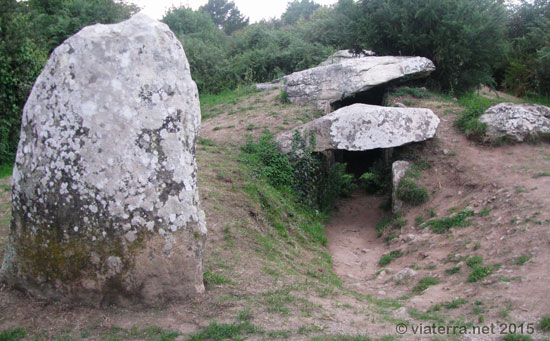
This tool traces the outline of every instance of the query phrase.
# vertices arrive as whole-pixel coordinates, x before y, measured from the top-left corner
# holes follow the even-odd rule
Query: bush
[[[472,268],[483,263],[483,259],[482,256],[477,255],[469,258],[466,262],[467,265]]]
[[[391,176],[392,178],[391,168],[390,164],[381,159],[376,161],[369,169],[369,171],[361,175],[360,180],[361,185],[367,192],[372,193],[376,193],[381,194],[390,192],[391,187]]]
[[[484,139],[487,128],[487,124],[479,121],[479,117],[484,114],[485,111],[491,107],[499,103],[499,101],[489,99],[479,95],[469,94],[471,95],[464,96],[459,99],[460,104],[466,107],[457,120],[456,124],[459,129],[464,132],[467,137],[479,141],[483,141]]]
[[[315,145],[315,138],[311,134],[308,141],[297,132],[293,138],[291,151],[288,155],[278,150],[278,145],[273,139],[274,135],[269,133],[261,136],[257,143],[250,138],[242,148],[244,161],[252,164],[256,175],[265,179],[274,187],[281,190],[292,190],[302,203],[326,211],[331,209],[339,197],[351,194],[354,189],[353,177],[345,173],[345,164],[336,163],[327,168],[324,164],[320,154],[313,152]]]
[[[399,183],[397,191],[397,195],[398,199],[415,206],[418,206],[425,203],[428,199],[428,192],[424,187],[417,184],[412,180],[408,178],[403,178]]]
[[[479,86],[479,84],[492,82],[492,68],[504,54],[506,14],[505,7],[500,1],[490,0],[440,0],[428,1],[406,0],[362,0],[360,16],[354,23],[355,50],[371,48],[379,55],[402,55],[427,57],[435,63],[436,69],[431,76],[434,87],[446,91],[460,93]]]

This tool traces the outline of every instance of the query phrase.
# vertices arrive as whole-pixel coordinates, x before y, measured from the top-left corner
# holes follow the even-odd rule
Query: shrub
[[[391,166],[383,160],[377,160],[369,169],[369,171],[361,175],[360,180],[361,185],[367,192],[372,193],[380,193],[380,194],[389,192],[391,185]]]
[[[408,178],[403,178],[398,185],[397,194],[398,199],[410,204],[416,206],[423,204],[428,201],[428,194],[427,189],[419,185],[412,180]]]

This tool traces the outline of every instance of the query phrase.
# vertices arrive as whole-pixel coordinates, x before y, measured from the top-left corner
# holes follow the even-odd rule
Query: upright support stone
[[[394,215],[400,213],[403,206],[403,202],[397,198],[397,190],[400,182],[403,177],[410,166],[410,163],[406,161],[397,161],[392,164],[392,212]]]
[[[9,284],[41,298],[92,304],[138,302],[154,305],[203,293],[202,262],[206,233],[205,218],[199,204],[195,147],[200,125],[200,109],[197,88],[191,77],[188,63],[182,45],[166,25],[139,14],[126,21],[115,25],[96,25],[85,28],[56,48],[34,86],[23,113],[21,135],[13,174],[12,219],[9,242],[0,273],[0,278]]]

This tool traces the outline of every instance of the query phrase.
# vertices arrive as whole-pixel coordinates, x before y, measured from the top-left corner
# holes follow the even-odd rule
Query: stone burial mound
[[[200,125],[200,109],[197,88],[190,75],[189,65],[181,44],[167,26],[138,13],[127,21],[112,25],[96,25],[85,28],[56,48],[34,86],[23,113],[21,134],[13,175],[12,209],[13,215],[9,239],[0,274],[2,281],[40,298],[97,305],[115,303],[141,303],[152,305],[200,294],[204,291],[202,272],[203,252],[206,235],[205,217],[199,203],[195,147]]]

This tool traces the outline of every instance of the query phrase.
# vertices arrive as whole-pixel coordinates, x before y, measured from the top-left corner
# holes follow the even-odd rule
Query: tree
[[[429,0],[425,1],[409,0],[362,0],[360,17],[354,23],[355,51],[365,48],[372,49],[379,55],[391,54],[396,55],[415,55],[429,58],[435,63],[437,70],[431,75],[432,85],[444,91],[460,93],[493,81],[492,73],[495,62],[500,60],[505,50],[505,33],[506,13],[504,5],[498,0]]]
[[[2,12],[0,12],[0,142],[0,164],[13,162],[18,142],[22,109],[35,80],[46,61],[46,52],[38,47],[30,38],[32,31],[26,5],[15,0],[2,0]]]
[[[228,35],[239,29],[247,26],[249,22],[249,18],[245,17],[238,9],[232,1],[224,0],[209,0],[207,4],[203,6],[201,6],[199,10],[209,14],[213,22]]]
[[[295,0],[287,5],[286,11],[282,15],[281,19],[284,24],[289,25],[295,24],[300,18],[305,18],[303,19],[308,20],[313,13],[320,7],[320,5],[311,0]]]

